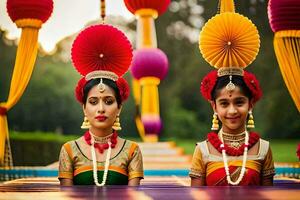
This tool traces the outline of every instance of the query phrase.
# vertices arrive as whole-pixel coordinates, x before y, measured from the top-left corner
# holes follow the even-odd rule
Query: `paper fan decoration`
[[[210,19],[204,26],[200,34],[199,41],[199,47],[202,54],[204,58],[208,63],[216,68],[227,67],[240,67],[244,68],[248,66],[256,57],[258,53],[260,45],[260,41],[258,32],[256,27],[248,18],[241,15],[237,13],[231,12],[226,12],[217,15]]]
[[[98,70],[112,71],[119,76],[122,76],[128,69],[131,63],[132,57],[132,47],[129,41],[125,35],[119,30],[113,27],[113,26],[101,24],[102,25],[97,25],[91,26],[85,29],[78,35],[73,44],[71,52],[72,60],[75,67],[80,74],[84,76],[90,72]]]

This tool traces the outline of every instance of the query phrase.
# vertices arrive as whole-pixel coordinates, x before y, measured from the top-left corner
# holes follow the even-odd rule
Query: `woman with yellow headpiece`
[[[197,143],[193,156],[191,169],[189,174],[192,186],[213,185],[272,185],[275,172],[271,150],[268,141],[261,139],[257,133],[247,130],[254,127],[254,122],[252,113],[255,103],[262,97],[262,92],[257,79],[253,74],[244,70],[255,58],[258,52],[260,44],[258,32],[254,24],[247,18],[239,14],[234,12],[234,5],[232,0],[220,0],[220,13],[209,20],[204,26],[200,34],[200,40],[199,44],[200,50],[205,60],[211,65],[218,69],[212,71],[205,76],[201,83],[201,93],[205,99],[209,101],[214,112],[212,123],[212,132],[208,134],[207,140]]]

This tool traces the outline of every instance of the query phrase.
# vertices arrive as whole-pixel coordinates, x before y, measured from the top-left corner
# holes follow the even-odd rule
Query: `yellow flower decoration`
[[[260,45],[260,41],[258,32],[256,26],[246,17],[237,13],[231,12],[224,12],[216,15],[207,22],[204,26],[200,34],[199,39],[199,47],[202,54],[204,58],[208,63],[216,68],[227,67],[239,67],[244,68],[251,64],[256,57],[258,53]]]

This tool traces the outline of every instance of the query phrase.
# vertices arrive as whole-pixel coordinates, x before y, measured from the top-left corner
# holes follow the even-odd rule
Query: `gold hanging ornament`
[[[117,116],[115,121],[112,127],[112,129],[118,131],[118,130],[122,130],[120,123],[120,119],[119,116]]]
[[[213,116],[212,125],[211,130],[218,130],[219,128],[219,121],[217,117],[217,113],[214,113]]]
[[[89,121],[87,117],[85,115],[84,120],[81,126],[81,129],[89,129],[91,126]]]
[[[247,125],[247,128],[255,128],[254,122],[254,118],[252,112],[252,110],[250,110],[249,113],[249,117]]]

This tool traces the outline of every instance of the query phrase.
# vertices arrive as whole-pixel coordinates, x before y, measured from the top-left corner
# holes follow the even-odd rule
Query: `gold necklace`
[[[111,138],[113,134],[114,133],[112,133],[108,135],[103,137],[94,135],[91,131],[89,131],[91,135],[92,136],[93,136],[95,143],[106,143],[111,140]]]
[[[240,148],[244,142],[245,140],[246,135],[246,131],[243,132],[239,134],[231,134],[223,132],[223,130],[221,129],[218,134],[219,138],[223,138],[225,144],[226,144],[236,149]]]

